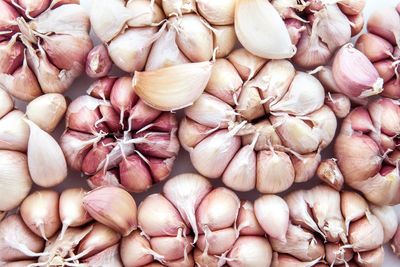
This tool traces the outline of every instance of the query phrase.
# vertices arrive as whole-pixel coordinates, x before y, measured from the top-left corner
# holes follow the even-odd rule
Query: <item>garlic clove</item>
[[[24,113],[18,110],[13,110],[3,117],[1,118],[0,123],[0,149],[11,150],[25,152],[27,151],[29,135],[29,128],[24,121]]]
[[[0,43],[0,53],[1,51],[0,60],[0,73],[8,74],[12,74],[23,62],[24,58],[24,46],[21,42],[17,41],[17,39],[18,35],[16,33],[10,40],[6,41]]]
[[[357,221],[369,212],[368,204],[364,198],[356,192],[346,190],[341,192],[341,211],[345,220],[346,227],[346,231],[348,232],[349,224],[353,221]]]
[[[169,27],[167,31],[163,31],[158,39],[154,43],[149,54],[145,68],[146,71],[150,70],[154,70],[170,66],[188,63],[190,62],[189,60],[182,52],[178,47],[175,40],[176,38],[176,29],[173,27]]]
[[[5,115],[11,111],[14,107],[14,102],[10,95],[4,90],[0,88],[0,120]]]
[[[16,214],[12,214],[4,219],[0,224],[0,261],[12,261],[25,260],[31,258],[40,256],[40,252],[43,251],[44,245],[44,240],[40,237],[33,233],[24,223],[21,217]]]
[[[101,122],[96,125],[101,125],[97,127],[106,128],[102,126],[103,121],[105,125],[111,132],[117,132],[122,130],[123,125],[120,124],[120,117],[113,107],[107,104],[103,105],[100,105],[99,108],[100,113],[102,117],[100,120]]]
[[[120,0],[100,0],[102,1],[97,1],[96,5],[93,5],[90,11],[90,23],[96,36],[104,43],[108,43],[122,31],[128,21],[132,18],[132,14],[130,14],[129,10],[125,8],[125,2]]]
[[[218,255],[222,254],[232,248],[237,238],[235,229],[231,227],[223,229],[214,231],[206,231],[205,234],[199,235],[198,242],[197,240],[196,245],[200,250],[205,251],[210,255]]]
[[[78,249],[78,254],[88,250],[88,253],[84,256],[85,258],[90,257],[116,244],[120,241],[121,237],[119,233],[108,227],[102,224],[95,222],[91,231],[83,238],[79,244]]]
[[[273,147],[282,145],[280,138],[276,132],[273,126],[267,119],[264,119],[254,125],[255,127],[255,133],[253,133],[242,136],[242,144],[244,145],[251,144],[254,140],[256,134],[259,134],[254,149],[257,151],[264,150],[268,150],[270,147],[270,142]]]
[[[274,59],[287,58],[291,58],[296,53],[296,49],[294,45],[292,45],[288,31],[284,23],[279,14],[269,2],[259,0],[253,1],[245,0],[241,0],[236,3],[234,20],[236,34],[241,44],[250,52],[257,56],[261,57]]]
[[[197,6],[198,12],[209,22],[214,25],[226,25],[233,24],[234,20],[235,2],[233,1],[227,0],[216,2],[209,0],[197,0]]]
[[[146,105],[140,98],[131,110],[130,110],[129,114],[128,123],[131,127],[131,129],[136,130],[142,129],[145,126],[149,124],[158,117],[161,113],[161,111],[155,109],[147,105]]]
[[[24,120],[28,125],[30,129],[30,133],[27,152],[29,171],[31,175],[33,182],[42,187],[51,187],[59,184],[66,179],[68,173],[66,160],[61,148],[54,138],[44,131],[39,128],[36,124],[28,120]]]
[[[46,0],[39,2],[27,0],[19,0],[18,3],[20,7],[21,7],[25,14],[25,16],[35,17],[40,14],[44,11],[49,7],[51,1],[50,0]]]
[[[116,186],[116,187],[120,186],[120,184],[117,170],[112,170],[104,172],[105,171],[101,170],[87,180],[88,186],[92,189],[94,189],[98,187],[107,186]]]
[[[312,153],[301,155],[301,157],[291,156],[291,160],[294,168],[295,170],[295,176],[294,181],[295,183],[299,183],[308,181],[313,178],[321,161],[321,154],[318,152],[314,152],[316,153]]]
[[[157,131],[166,132],[171,132],[176,130],[174,129],[178,129],[178,121],[176,116],[175,113],[171,112],[163,112],[158,118],[154,120],[154,121],[149,129]]]
[[[239,136],[234,136],[233,131],[223,130],[219,130],[204,139],[196,145],[194,149],[190,150],[190,158],[193,165],[196,170],[201,174],[209,178],[217,178],[221,176],[231,160],[240,148],[241,141]]]
[[[390,54],[393,54],[394,49],[390,42],[387,41],[383,38],[377,35],[370,33],[364,33],[358,38],[356,43],[355,48],[361,51],[371,62],[375,62],[389,57]]]
[[[175,132],[167,133],[152,132],[148,131],[144,131],[134,135],[134,138],[136,149],[142,153],[142,154],[154,157],[164,158],[168,158],[172,157],[177,156],[180,147],[178,139],[176,136]]]
[[[193,148],[211,133],[210,130],[212,130],[211,128],[198,123],[189,118],[185,116],[181,121],[178,134],[179,140],[183,148],[188,151]]]
[[[390,99],[386,98],[381,98],[375,100],[368,105],[368,110],[375,128],[378,129],[388,136],[394,136],[400,133],[400,107]]]
[[[254,209],[255,215],[263,230],[271,237],[279,240],[286,243],[286,233],[288,229],[289,221],[289,209],[287,204],[283,199],[276,195],[265,195],[255,200],[254,205]],[[273,217],[270,216],[274,213]]]
[[[388,97],[391,98],[396,99],[400,97],[400,83],[398,79],[394,78],[384,84],[384,91],[382,92],[382,96]]]
[[[51,190],[40,190],[42,191],[37,191],[31,194],[21,203],[20,210],[21,216],[25,223],[30,229],[32,232],[46,240],[51,237],[58,231],[61,226],[61,222],[59,216],[59,193],[55,191]]]
[[[393,207],[391,206],[377,206],[372,204],[370,207],[372,214],[373,214],[378,218],[382,225],[384,232],[384,237],[383,244],[387,243],[392,239],[396,232],[398,223],[398,219],[395,211]]]
[[[96,98],[105,100],[110,98],[111,91],[114,84],[117,79],[116,77],[111,77],[107,76],[97,80],[90,84],[89,88],[86,92],[91,96]]]
[[[162,181],[169,177],[172,172],[173,165],[176,158],[177,157],[173,157],[165,159],[154,158],[150,157],[149,159],[148,157],[148,165],[154,182],[157,183]]]
[[[164,68],[157,70],[142,72],[135,72],[133,80],[133,86],[137,95],[147,104],[159,110],[166,110],[168,111],[183,108],[192,104],[201,94],[204,90],[211,75],[212,66],[211,62],[205,61],[205,62],[181,64]],[[168,103],[164,100],[167,98],[169,99]]]
[[[130,28],[126,30],[113,39],[108,46],[108,52],[110,57],[115,64],[121,69],[126,72],[131,73],[135,71],[141,71],[144,67],[151,48],[152,43],[158,38],[159,34],[156,27],[145,27],[143,28]]]
[[[379,220],[375,215],[369,214],[357,221],[351,223],[349,227],[349,242],[352,246],[353,252],[362,252],[370,250],[377,248],[383,244],[384,236],[384,231],[382,225]]]
[[[400,17],[398,13],[394,7],[383,7],[378,9],[372,13],[368,20],[367,24],[367,28],[368,32],[378,35],[389,41],[394,45],[397,44],[398,33],[400,32]]]
[[[134,154],[127,157],[122,160],[119,164],[119,172],[120,182],[123,187],[130,192],[141,192],[145,191],[150,188],[153,183],[151,175],[149,170],[142,158],[138,155]]]
[[[138,101],[138,96],[137,96],[133,87],[131,83],[131,77],[125,76],[117,79],[112,88],[110,96],[110,102],[114,109],[120,113],[120,124],[123,125],[123,120],[124,116],[128,114],[133,105]]]
[[[23,200],[28,194],[30,190],[32,185],[32,181],[29,173],[27,160],[27,156],[24,154],[19,152],[6,150],[0,150],[0,194],[6,196],[0,203],[0,211],[6,211],[11,210],[17,207]]]
[[[376,266],[383,266],[384,262],[384,250],[382,246],[372,250],[364,252],[358,253],[358,255],[354,257],[355,262],[361,267]]]
[[[213,26],[214,41],[213,43],[214,51],[216,48],[216,58],[224,58],[230,54],[230,53],[234,48],[237,42],[237,39],[234,27],[233,25],[225,25],[223,26]]]
[[[191,119],[205,126],[212,128],[228,128],[228,123],[236,121],[236,113],[234,109],[223,101],[212,95],[205,93],[203,93],[192,105],[184,109],[185,115]]]
[[[328,243],[326,244],[325,245],[325,257],[328,264],[332,265],[336,265],[345,264],[350,261],[353,257],[353,251],[349,248],[343,248],[343,243]]]
[[[151,236],[177,236],[179,231],[187,233],[189,229],[185,224],[180,215],[178,211],[169,200],[160,194],[153,194],[148,196],[143,200],[139,206],[138,211],[138,220],[140,228],[146,235]]]
[[[398,225],[397,230],[390,244],[394,254],[398,257],[399,257],[400,249],[400,228]]]
[[[240,77],[238,73],[232,64],[228,60],[224,59],[217,59],[214,64],[212,69],[212,73],[209,81],[205,89],[206,92],[218,98],[224,102],[232,106],[235,105],[239,96],[243,82]]]
[[[383,79],[379,77],[378,73],[370,61],[363,53],[356,49],[350,44],[346,44],[338,51],[333,61],[332,70],[333,76],[335,81],[342,92],[347,95],[357,97],[366,97],[377,94],[383,91],[382,87],[383,85]]]
[[[338,2],[338,5],[344,14],[349,15],[356,15],[362,12],[366,4],[366,0],[344,0],[340,2]]]
[[[165,14],[169,17],[173,15],[174,14],[182,15],[183,14],[191,13],[197,11],[196,6],[196,1],[194,0],[162,0],[162,7],[164,11]]]
[[[293,45],[297,45],[301,37],[302,32],[306,30],[306,26],[303,25],[302,22],[296,19],[285,19],[285,23],[286,27],[287,28]]]
[[[343,123],[348,124],[352,128],[347,130],[347,125],[346,126],[346,127],[342,127],[341,131],[346,134],[352,134],[354,129],[354,131],[358,131],[364,133],[372,132],[376,132],[376,130],[373,124],[370,116],[368,112],[365,108],[359,107],[353,109],[345,119]]]
[[[233,247],[227,256],[228,262],[234,266],[236,266],[232,264],[238,264],[238,266],[270,266],[272,258],[272,251],[271,246],[266,238],[257,236],[242,236],[238,238]]]
[[[98,167],[102,161],[106,159],[107,155],[111,152],[112,148],[109,144],[113,143],[115,139],[111,138],[106,138],[101,141],[88,152],[84,158],[82,164],[81,170],[86,174],[90,175],[95,173],[99,171]]]
[[[163,188],[163,192],[166,198],[173,203],[179,212],[186,224],[191,226],[193,231],[195,235],[194,242],[198,241],[197,240],[198,234],[197,223],[195,215],[195,212],[200,204],[204,198],[211,190],[212,186],[208,180],[201,176],[196,174],[191,174],[187,173],[185,174],[177,175],[170,179],[166,182]]]
[[[245,201],[242,200],[236,224],[237,226],[237,231],[241,236],[245,235],[256,236],[258,235],[263,236],[265,233],[258,221],[254,212],[254,206],[252,202],[247,200]]]
[[[208,266],[212,267],[217,266],[223,266],[223,263],[224,265],[226,261],[220,258],[218,258],[214,255],[209,255],[206,250],[205,252],[201,251],[198,247],[195,247],[194,250],[194,258],[195,262],[201,266]]]
[[[142,266],[149,263],[153,261],[153,254],[156,255],[152,250],[150,244],[146,237],[141,234],[139,230],[134,230],[131,234],[127,236],[122,238],[120,248],[120,253],[122,261],[125,266],[138,266],[136,265]]]
[[[257,153],[257,166],[256,170],[257,176],[256,189],[262,193],[276,193],[284,191],[290,187],[293,184],[295,176],[295,171],[292,163],[289,156],[285,152],[277,151],[269,151],[263,150]]]
[[[89,258],[83,260],[83,262],[89,265],[89,266],[98,267],[106,266],[123,267],[123,265],[120,258],[119,251],[119,245],[117,244],[115,245],[110,247],[96,254]]]
[[[376,68],[378,72],[380,77],[384,80],[384,92],[382,92],[382,95],[386,96],[387,92],[385,92],[387,87],[388,87],[388,82],[394,77],[395,73],[395,69],[394,69],[392,64],[393,62],[389,59],[385,59],[373,63],[374,67]]]
[[[170,17],[169,20],[172,26],[176,27],[177,29],[176,43],[180,49],[190,61],[194,62],[198,62],[207,61],[211,59],[213,55],[213,36],[212,32],[208,23],[199,16],[195,14],[186,14],[180,17]]]
[[[289,114],[296,115],[304,115],[314,111],[322,107],[324,101],[325,93],[324,89],[320,82],[316,78],[311,75],[304,72],[297,72],[292,81],[288,90],[284,96],[276,103],[270,106],[271,111],[276,112],[285,112]]]
[[[260,95],[257,87],[255,87],[253,83],[249,83],[242,87],[241,93],[239,97],[238,102],[236,109],[240,114],[241,116],[247,120],[253,120],[265,116],[264,108],[263,108]]]
[[[5,1],[1,1],[0,5],[0,9],[1,9],[3,15],[1,20],[0,21],[0,31],[17,31],[17,26],[15,22],[15,21],[20,15],[15,8],[11,5],[13,3]]]
[[[353,37],[360,33],[362,30],[364,26],[364,15],[362,12],[356,15],[351,15],[347,16],[347,17],[352,24],[350,24],[351,28],[351,36]]]
[[[335,94],[328,93],[325,97],[325,105],[332,109],[332,110],[335,114],[337,118],[343,118],[347,116],[350,111],[351,107],[351,104],[350,99],[348,96],[339,93]]]
[[[156,24],[161,22],[164,18],[164,14],[162,10],[159,5],[152,2],[143,0],[137,1],[130,1],[125,5],[128,10],[131,18],[127,23],[129,27],[142,27],[151,25],[154,23]]]
[[[193,237],[189,236],[188,237],[178,236],[163,236],[159,237],[151,237],[150,242],[152,248],[155,252],[163,257],[163,261],[171,261],[178,260],[184,257],[188,252],[189,254],[192,249],[191,243],[193,242]]]
[[[67,108],[67,104],[64,96],[60,94],[50,93],[38,97],[29,103],[26,108],[26,114],[29,120],[33,122],[38,126],[45,131],[49,133],[53,132],[64,115]]]
[[[332,158],[333,159],[328,159],[324,160],[320,163],[316,172],[318,178],[320,179],[336,190],[339,191],[343,188],[344,178],[338,166],[337,165],[336,160]]]
[[[90,51],[87,55],[86,64],[86,73],[89,77],[94,78],[100,78],[106,76],[110,70],[112,66],[112,63],[110,58],[108,54],[107,48],[103,45],[98,45],[91,49]]]
[[[115,230],[125,236],[129,235],[134,230],[137,228],[137,211],[135,201],[129,193],[122,189],[117,187],[102,187],[91,191],[84,196],[82,202],[85,209],[95,220]]]
[[[249,81],[262,67],[267,61],[267,59],[253,55],[245,49],[243,48],[239,48],[230,53],[227,58],[234,66],[243,80],[245,81]]]

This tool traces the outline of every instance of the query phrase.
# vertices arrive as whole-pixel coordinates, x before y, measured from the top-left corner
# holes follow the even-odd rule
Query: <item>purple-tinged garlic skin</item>
[[[86,73],[89,77],[94,78],[101,78],[106,76],[110,70],[112,66],[112,63],[110,58],[108,54],[107,48],[103,45],[99,45],[95,47],[94,47],[88,54],[86,61]]]

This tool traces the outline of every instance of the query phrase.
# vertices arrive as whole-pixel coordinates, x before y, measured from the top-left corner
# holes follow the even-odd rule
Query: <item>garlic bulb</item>
[[[147,190],[152,184],[166,179],[172,171],[174,161],[179,150],[179,142],[176,136],[178,124],[175,115],[169,112],[162,112],[147,105],[136,95],[129,76],[125,76],[117,79],[104,78],[92,84],[88,91],[90,95],[79,96],[69,106],[66,113],[66,124],[68,128],[61,137],[61,146],[70,167],[91,176],[88,182],[92,188],[108,185],[120,186],[131,192],[141,192]]]
[[[11,28],[1,29],[0,31],[10,31],[5,37],[7,41],[2,43],[0,50],[0,85],[7,90],[16,98],[26,101],[30,101],[44,93],[64,93],[78,76],[84,71],[86,58],[93,45],[89,35],[90,28],[88,15],[84,9],[77,1],[51,1],[47,0],[37,1],[24,1],[2,1],[0,9],[2,14],[10,14],[9,21]]]
[[[294,66],[287,60],[266,60],[251,54],[242,48],[232,52],[226,59],[217,59],[212,68],[212,72],[204,93],[190,106],[184,109],[185,117],[182,121],[178,136],[183,147],[189,152],[192,164],[199,173],[209,178],[222,178],[223,184],[238,191],[249,191],[255,188],[262,193],[276,193],[284,191],[290,187],[294,181],[300,182],[308,180],[315,174],[319,161],[320,150],[326,147],[332,141],[335,134],[337,122],[333,111],[324,104],[325,92],[320,82],[309,74],[295,70]]]

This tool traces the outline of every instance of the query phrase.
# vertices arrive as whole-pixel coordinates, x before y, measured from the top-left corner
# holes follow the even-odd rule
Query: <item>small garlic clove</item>
[[[112,63],[110,58],[108,54],[107,48],[103,45],[97,45],[99,46],[95,46],[92,50],[90,50],[87,56],[86,63],[86,73],[89,77],[94,78],[100,78],[106,76],[110,70],[112,66]]]
[[[123,159],[119,164],[119,175],[121,184],[127,191],[132,192],[141,192],[145,191],[150,188],[153,183],[151,175],[149,170],[142,158],[138,155],[134,154]]]
[[[54,93],[50,93],[38,97],[29,103],[26,108],[26,114],[29,120],[33,122],[38,126],[45,131],[49,133],[53,132],[64,115],[67,108],[67,104],[64,96],[60,94]]]
[[[383,7],[378,9],[371,14],[368,20],[367,24],[367,28],[368,32],[378,35],[389,41],[394,45],[397,44],[398,33],[400,32],[400,17],[398,13],[394,7]]]
[[[334,94],[328,93],[325,97],[325,105],[332,109],[332,110],[335,114],[337,118],[343,118],[347,116],[350,111],[351,107],[351,102],[349,97],[343,94],[338,93]]]
[[[198,12],[209,22],[214,25],[225,25],[234,24],[235,1],[225,0],[217,2],[210,0],[196,0]]]
[[[100,113],[102,117],[100,120],[101,122],[96,125],[101,125],[97,127],[106,128],[102,126],[103,121],[105,125],[111,132],[117,132],[122,130],[123,125],[120,124],[120,117],[113,107],[107,104],[105,105],[100,105],[99,108]]]
[[[212,130],[211,128],[198,123],[190,119],[185,116],[181,121],[178,134],[179,140],[183,148],[188,151],[193,148],[211,133],[210,130]]]
[[[157,183],[162,181],[169,177],[172,172],[173,165],[176,158],[177,157],[166,158],[168,159],[162,159],[150,157],[149,159],[148,157],[148,165],[154,182]]]
[[[83,197],[83,205],[86,211],[97,221],[119,232],[124,236],[128,235],[137,228],[137,210],[135,201],[129,193],[122,189],[117,187],[102,187],[91,191]]]
[[[155,109],[147,105],[146,105],[140,98],[130,111],[129,114],[128,123],[131,127],[131,129],[136,130],[142,129],[145,126],[149,124],[158,117],[161,113],[161,111]]]
[[[237,42],[237,39],[234,27],[233,25],[227,25],[223,26],[213,26],[214,41],[213,44],[214,50],[217,49],[216,52],[216,58],[224,58],[229,55],[232,50],[233,50]]]
[[[325,258],[328,264],[331,265],[336,265],[345,264],[350,261],[353,257],[353,251],[349,248],[343,248],[343,243],[328,243],[326,244],[325,245]]]
[[[128,10],[131,17],[132,17],[127,23],[129,27],[141,27],[148,26],[154,24],[160,23],[164,18],[164,14],[162,10],[158,4],[152,2],[140,0],[141,1],[130,1],[126,3],[126,7]]]
[[[384,81],[384,92],[382,92],[383,97],[384,96],[388,96],[385,94],[388,94],[386,91],[388,87],[388,82],[394,77],[395,73],[395,69],[394,69],[392,64],[393,62],[389,59],[385,59],[373,63],[374,66],[377,70],[379,74],[379,75]]]
[[[264,150],[268,150],[270,147],[269,141],[273,147],[282,145],[280,138],[276,132],[273,126],[267,119],[264,119],[254,125],[255,127],[255,133],[253,133],[242,136],[242,144],[244,145],[251,144],[255,138],[256,134],[259,134],[257,141],[254,148],[257,151]]]
[[[237,266],[270,266],[272,259],[272,251],[271,246],[267,239],[263,237],[255,236],[240,236],[237,240],[227,256],[229,265],[234,266],[238,264]]]
[[[183,14],[191,13],[197,11],[196,6],[196,1],[194,0],[162,0],[162,7],[164,11],[165,14],[169,17],[173,15],[174,14],[182,15]]]
[[[78,249],[78,254],[88,250],[88,253],[84,256],[85,258],[90,257],[116,244],[120,241],[121,237],[119,233],[108,227],[102,224],[95,222],[91,231],[83,238],[79,244]]]
[[[385,252],[382,246],[372,250],[368,251],[359,253],[355,256],[354,257],[355,262],[361,267],[378,266],[383,266],[384,262],[384,256]]]
[[[89,95],[96,98],[105,100],[110,98],[111,91],[114,84],[117,79],[116,77],[112,77],[106,76],[95,81],[91,84],[90,85],[88,90],[87,91],[88,95]]]
[[[131,77],[125,76],[117,79],[112,88],[110,96],[110,102],[114,109],[120,113],[120,120],[121,126],[123,121],[123,117],[128,114],[133,105],[138,101],[138,96],[137,96],[133,87],[131,83]]]
[[[328,159],[324,160],[320,163],[316,172],[318,178],[320,179],[339,192],[342,188],[344,183],[344,179],[342,174],[337,164],[335,159]]]
[[[100,163],[106,159],[107,155],[111,152],[112,148],[112,147],[108,145],[114,142],[114,138],[106,138],[101,141],[88,152],[84,158],[82,164],[81,170],[86,174],[91,175],[99,171],[99,167]]]
[[[176,130],[174,129],[178,129],[178,121],[176,116],[175,113],[171,112],[164,112],[155,120],[154,121],[149,129],[157,131],[166,132],[171,132]]]
[[[180,215],[178,211],[169,200],[160,194],[153,194],[148,196],[143,200],[139,206],[138,211],[138,219],[139,225],[141,229],[146,235],[151,236],[177,236],[178,232],[181,231],[187,233],[189,229],[185,224]]]
[[[394,254],[398,257],[400,257],[400,226],[398,226],[395,234],[390,244]]]
[[[358,108],[353,109],[350,114],[346,117],[344,123],[349,125],[351,127],[351,131],[347,132],[349,130],[345,127],[342,127],[342,132],[348,134],[354,133],[352,131],[352,130],[357,131],[364,133],[372,132],[376,132],[376,130],[373,124],[370,116],[368,112],[365,108],[360,107],[356,107]]]
[[[253,83],[249,83],[242,87],[241,93],[239,97],[237,106],[236,107],[236,111],[238,111],[242,117],[248,120],[253,120],[265,116],[264,108],[263,108],[261,100],[262,100],[257,87],[255,87]]]
[[[163,188],[163,192],[166,198],[173,203],[178,210],[186,224],[191,226],[193,231],[195,235],[194,242],[198,241],[197,240],[198,234],[197,223],[195,215],[195,212],[202,201],[207,194],[211,191],[212,187],[209,181],[205,178],[199,175],[186,173],[184,174],[178,175],[168,180],[165,184]]]
[[[377,206],[372,204],[370,207],[372,214],[373,214],[378,218],[382,225],[384,232],[384,237],[383,244],[387,243],[392,239],[396,232],[398,224],[398,219],[395,211],[393,207],[391,206]]]
[[[21,7],[25,14],[25,16],[35,17],[40,14],[44,11],[49,7],[51,1],[49,0],[40,1],[40,2],[28,0],[19,0],[18,3],[20,7]]]
[[[338,5],[345,15],[356,15],[362,12],[366,4],[366,0],[343,0],[339,2],[338,1]]]
[[[42,187],[51,187],[59,184],[64,181],[68,173],[66,160],[61,148],[54,138],[44,131],[40,129],[37,125],[29,120],[25,120],[30,129],[30,133],[27,152],[29,171],[31,175],[33,182]]]
[[[254,212],[254,206],[252,202],[247,200],[245,201],[242,200],[236,224],[237,226],[237,231],[241,236],[246,235],[255,236],[260,235],[258,236],[263,236],[265,233],[261,226],[257,220],[257,219]]]
[[[194,103],[195,100],[201,95],[205,88],[211,75],[212,66],[211,62],[205,61],[205,62],[181,64],[179,65],[167,67],[157,70],[142,72],[135,72],[133,80],[133,86],[137,95],[147,104],[157,109],[170,111],[186,107]],[[164,100],[167,98],[169,99],[168,103]]]
[[[384,236],[384,231],[382,225],[379,220],[376,216],[372,214],[368,214],[368,215],[356,221],[351,223],[349,227],[349,242],[351,245],[354,252],[363,252],[377,248],[383,244]]]
[[[262,67],[267,61],[268,60],[254,55],[249,52],[245,49],[243,48],[239,48],[230,53],[227,59],[232,63],[239,74],[244,81],[249,81]]]
[[[29,135],[30,131],[28,126],[24,121],[24,113],[18,110],[13,110],[3,117],[1,118],[0,123],[0,149],[11,150],[25,152],[27,151]]]
[[[15,8],[11,5],[13,3],[5,1],[1,1],[0,6],[0,11],[1,9],[3,15],[1,20],[0,21],[0,31],[16,31],[17,27],[15,21],[20,15]]]
[[[349,224],[353,221],[357,221],[369,212],[368,204],[364,198],[356,192],[346,190],[341,192],[341,211],[345,220],[346,227],[346,231],[348,232]]]
[[[399,79],[394,78],[384,84],[384,91],[382,92],[382,96],[389,97],[389,98],[398,99],[400,96],[400,84]]]
[[[351,28],[351,36],[353,37],[360,33],[362,30],[364,26],[364,13],[361,12],[360,14],[347,16],[349,20],[352,24],[350,24]]]
[[[37,191],[28,196],[21,204],[20,209],[21,216],[25,223],[30,229],[32,232],[46,240],[51,237],[58,231],[61,226],[61,222],[59,216],[59,193],[55,191],[51,190],[40,190],[42,191]]]
[[[97,267],[108,266],[119,267],[123,267],[123,265],[120,258],[119,251],[119,245],[117,244],[115,245],[110,247],[96,254],[89,258],[83,260],[83,262],[89,265],[90,266]]]
[[[364,33],[358,38],[356,43],[355,48],[362,52],[371,62],[375,62],[389,57],[389,55],[393,54],[394,49],[390,42],[379,36],[371,33]]]
[[[286,233],[288,229],[289,221],[289,209],[287,204],[283,199],[276,195],[265,195],[255,200],[254,205],[254,209],[255,215],[263,230],[271,237],[279,240],[286,243]],[[274,213],[273,217],[270,216]]]
[[[192,249],[191,243],[193,242],[193,237],[189,236],[187,237],[181,236],[169,236],[153,237],[149,240],[152,248],[155,252],[163,257],[163,261],[171,261],[178,260],[186,256]]]
[[[212,128],[228,128],[228,123],[236,121],[236,113],[234,109],[226,103],[218,98],[212,95],[205,93],[203,93],[192,105],[184,109],[185,115],[191,119],[205,126]]]
[[[40,252],[43,251],[44,245],[44,240],[40,237],[33,233],[24,223],[21,217],[16,214],[12,214],[4,219],[0,224],[0,260],[4,262],[12,261],[25,260],[31,258],[40,256]]]
[[[11,111],[14,107],[14,102],[10,95],[4,90],[0,88],[0,119],[5,115]]]
[[[153,258],[153,254],[156,255],[152,250],[149,242],[146,237],[141,234],[139,230],[134,230],[131,234],[127,236],[122,238],[120,248],[120,253],[122,261],[125,266],[138,266],[136,265],[142,266],[150,263],[154,260]]]
[[[209,231],[209,230],[214,231],[226,228],[232,226],[235,222],[237,218],[240,206],[240,201],[236,194],[232,191],[223,187],[218,187],[209,193],[201,202],[199,206],[196,211],[196,215],[198,228],[201,233]]]
[[[94,189],[98,187],[107,186],[116,186],[116,187],[120,186],[120,184],[117,170],[112,170],[104,172],[105,171],[101,170],[87,180],[88,186],[92,189]]]
[[[275,193],[282,192],[289,188],[293,184],[295,176],[295,171],[292,163],[289,156],[285,152],[277,151],[270,151],[262,150],[257,153],[257,165],[256,169],[257,179],[256,186],[257,190],[263,193]]]
[[[368,110],[375,128],[378,129],[388,136],[394,136],[400,133],[400,107],[390,99],[386,98],[381,98],[375,100],[368,105]]]
[[[149,156],[163,158],[168,158],[172,157],[177,156],[180,147],[178,139],[176,136],[175,132],[167,133],[154,132],[146,131],[142,131],[142,132],[135,134],[134,137],[136,149],[146,156]]]
[[[224,229],[206,232],[205,234],[199,235],[198,242],[197,240],[196,245],[200,250],[205,251],[210,255],[220,255],[232,248],[237,238],[235,229],[231,227]]]
[[[236,3],[234,20],[236,34],[241,44],[250,52],[259,57],[275,59],[290,58],[296,53],[296,49],[294,45],[292,45],[288,31],[284,23],[276,9],[267,1],[255,0],[257,1],[241,0]]]
[[[301,155],[301,157],[291,156],[292,163],[295,170],[295,176],[294,181],[295,183],[299,183],[308,181],[313,178],[321,161],[321,154],[318,152],[314,152],[316,153],[312,153]]]
[[[356,49],[350,44],[346,44],[338,51],[334,59],[332,67],[332,71],[334,79],[341,91],[345,94],[351,96],[364,98],[373,95],[378,94],[384,90],[382,89],[383,83],[383,79],[379,77],[378,73],[370,61],[363,53]]]
[[[18,35],[14,35],[10,40],[6,41],[0,43],[0,73],[8,74],[12,74],[23,62],[24,58],[24,46],[21,42],[17,41],[17,39]]]
[[[29,173],[27,160],[27,156],[20,152],[5,150],[0,150],[0,195],[6,196],[0,203],[0,211],[6,211],[11,210],[17,207],[23,200],[28,194],[30,190],[32,185],[32,181]]]
[[[198,62],[207,61],[211,59],[213,55],[213,36],[212,32],[208,23],[199,16],[195,14],[186,14],[180,17],[170,17],[169,21],[173,26],[177,27],[177,31],[176,42],[178,46],[183,53],[190,61],[194,62]]]

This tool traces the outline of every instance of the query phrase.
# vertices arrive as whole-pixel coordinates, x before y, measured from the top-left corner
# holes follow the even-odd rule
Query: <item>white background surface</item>
[[[66,94],[69,98],[74,99],[79,96],[85,94],[90,83],[94,81],[83,74],[80,78],[77,79]],[[195,172],[194,168],[191,165],[188,154],[182,147],[175,164],[174,169],[171,177],[175,175],[187,172]],[[75,187],[81,187],[88,188],[84,177],[82,177],[80,173],[70,171],[67,179],[60,185],[55,188],[60,191],[66,188]],[[396,0],[367,0],[367,4],[364,12],[366,20],[373,11],[384,6],[394,6],[400,1]],[[395,257],[388,245],[385,245],[385,267],[391,267],[400,266],[400,260]],[[160,192],[162,190],[163,182],[154,186],[144,193],[133,195],[138,204],[143,198],[152,193]],[[310,181],[303,184],[295,184],[286,192],[301,188],[310,188],[314,185],[321,183],[317,178],[314,178]],[[260,194],[256,191],[250,191],[252,192],[240,193],[238,194],[241,199],[255,200]],[[64,121],[62,121],[57,129],[54,133],[53,136],[58,140],[65,127]],[[90,9],[92,0],[81,0],[81,4],[88,10]],[[332,157],[332,149],[327,149],[323,154],[323,158],[327,158]],[[25,109],[25,103],[17,101],[17,106],[24,111]],[[212,181],[215,186],[221,186],[223,185],[219,178],[216,180]],[[116,69],[112,69],[112,75],[122,75],[123,73]],[[397,205],[396,210],[399,220],[400,218],[400,205]],[[95,44],[99,43],[98,39],[91,33]],[[179,118],[183,112],[178,112]],[[31,190],[35,190],[39,187],[35,187]]]

